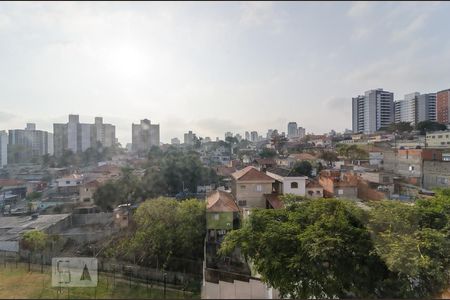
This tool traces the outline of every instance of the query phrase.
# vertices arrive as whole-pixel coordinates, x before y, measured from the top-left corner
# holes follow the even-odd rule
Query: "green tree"
[[[238,246],[242,253],[250,260],[263,280],[280,291],[282,297],[298,298],[369,297],[376,295],[386,272],[385,268],[376,255],[371,255],[373,247],[370,235],[361,220],[364,212],[349,202],[338,200],[317,199],[313,201],[302,201],[285,209],[271,210],[258,210],[253,212],[242,228],[231,232],[226,236],[220,250],[220,254],[227,254]]]
[[[277,154],[276,150],[268,148],[264,148],[258,153],[261,158],[275,158]]]
[[[412,127],[410,122],[399,122],[397,123],[393,123],[389,126],[387,131],[392,132],[404,133],[405,132],[411,132],[414,128]]]
[[[398,202],[388,201],[383,201],[373,204],[373,208],[370,212],[369,228],[373,234],[376,252],[386,264],[389,270],[397,275],[396,281],[397,291],[390,297],[425,298],[434,297],[448,287],[448,283],[450,264],[450,243],[448,231],[448,218],[444,223],[442,217],[448,213],[450,198],[445,199],[445,203],[436,197],[429,203],[422,201],[413,206]]]
[[[428,132],[439,131],[445,130],[447,129],[446,125],[436,122],[427,120],[428,121],[424,121],[417,123],[416,128],[418,130],[419,130],[421,135],[425,135],[427,131]]]
[[[273,134],[270,141],[272,145],[278,153],[282,153],[286,144],[287,144],[288,140],[286,137],[278,134]]]
[[[312,171],[312,166],[310,162],[306,161],[302,161],[295,163],[295,165],[293,167],[293,171],[298,174],[305,176],[311,177]]]
[[[116,206],[120,204],[127,203],[127,198],[128,194],[126,190],[124,190],[122,185],[117,182],[109,181],[97,189],[93,195],[94,203],[98,206],[104,211],[112,211]]]
[[[320,156],[320,158],[327,162],[328,166],[332,166],[333,162],[337,161],[338,159],[338,154],[332,151],[323,151]]]
[[[25,232],[22,237],[22,241],[21,241],[24,248],[32,252],[32,253],[38,251],[42,251],[45,249],[47,242],[49,238],[47,234],[39,230],[31,230],[26,232]]]
[[[203,255],[203,240],[206,229],[205,204],[195,199],[179,202],[169,198],[159,198],[146,201],[140,205],[135,214],[134,219],[136,223],[136,231],[132,237],[128,240],[129,252],[135,254],[140,262],[149,262],[155,259],[161,264],[170,262],[171,257],[183,257],[200,259]]]

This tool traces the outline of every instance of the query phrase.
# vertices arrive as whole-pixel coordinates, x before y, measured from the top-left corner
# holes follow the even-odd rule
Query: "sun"
[[[106,64],[108,69],[113,75],[122,79],[136,79],[143,76],[148,67],[148,57],[142,49],[134,45],[130,44],[118,44],[120,45],[113,46],[109,48],[105,57]]]

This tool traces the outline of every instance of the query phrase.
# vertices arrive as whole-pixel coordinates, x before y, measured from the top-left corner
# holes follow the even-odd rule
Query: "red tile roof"
[[[25,183],[25,181],[14,179],[0,179],[0,185],[1,187],[10,186],[15,186],[24,185]]]
[[[236,173],[236,169],[235,167],[231,167],[222,165],[223,166],[218,166],[216,169],[216,171],[219,176],[223,176],[227,177],[232,175],[235,171]]]
[[[239,212],[239,209],[234,200],[232,194],[227,192],[221,191],[214,191],[208,196],[206,200],[207,204],[207,212]]]
[[[322,188],[322,187],[317,181],[313,180],[308,180],[306,186],[306,188]]]
[[[253,162],[255,162],[260,165],[276,165],[276,161],[274,159],[264,158],[257,158],[253,160],[255,161]]]
[[[274,182],[275,180],[263,172],[259,171],[254,167],[253,166],[249,166],[232,174],[232,176],[235,180],[246,181],[267,181]]]
[[[297,154],[293,154],[289,155],[289,157],[297,160],[316,160],[317,158],[317,157],[311,154],[307,153],[295,153]]]
[[[282,201],[280,199],[278,194],[264,194],[264,196],[265,198],[274,209],[279,209],[284,207],[284,205]]]

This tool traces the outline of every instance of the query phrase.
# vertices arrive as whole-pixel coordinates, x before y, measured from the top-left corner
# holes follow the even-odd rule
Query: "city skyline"
[[[395,101],[413,92],[432,93],[448,88],[450,60],[450,44],[447,40],[448,30],[445,23],[450,7],[447,3],[306,3],[171,3],[167,5],[156,3],[60,3],[56,5],[48,3],[0,3],[0,43],[9,47],[0,47],[0,69],[1,89],[0,130],[22,129],[25,123],[35,123],[38,129],[52,132],[53,123],[65,122],[68,114],[79,114],[81,122],[90,122],[96,116],[102,116],[106,122],[116,125],[118,139],[124,146],[131,141],[131,123],[147,118],[161,126],[161,141],[167,143],[174,137],[181,139],[188,130],[213,138],[223,136],[224,132],[242,133],[253,131],[263,134],[270,128],[286,131],[286,124],[293,120],[309,132],[324,133],[333,129],[340,131],[352,127],[351,99],[364,91],[381,88],[394,93]]]

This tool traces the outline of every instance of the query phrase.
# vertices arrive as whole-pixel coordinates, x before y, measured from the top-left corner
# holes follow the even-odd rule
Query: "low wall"
[[[114,214],[110,213],[101,212],[101,213],[79,214],[72,214],[71,219],[72,217],[72,225],[75,226],[87,225],[100,224],[104,225],[109,223],[113,221],[113,215]]]
[[[250,279],[248,282],[244,281],[234,280],[232,283],[224,281],[219,281],[219,283],[214,283],[205,281],[202,287],[202,299],[279,299],[279,293],[275,289],[267,287],[264,283],[259,280],[255,279]]]

